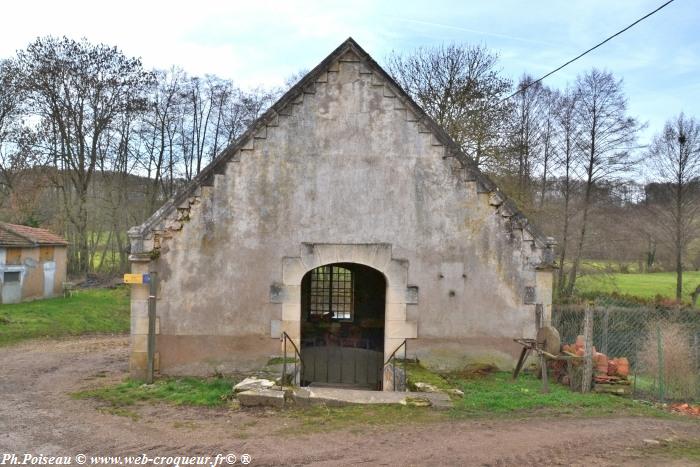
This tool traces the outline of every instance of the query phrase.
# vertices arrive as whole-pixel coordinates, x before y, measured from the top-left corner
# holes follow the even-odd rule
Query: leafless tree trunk
[[[679,305],[682,299],[684,259],[687,247],[691,240],[698,237],[697,230],[699,226],[697,216],[700,205],[700,126],[694,118],[688,118],[682,113],[675,118],[667,122],[662,132],[655,137],[649,151],[650,164],[658,181],[659,192],[657,196],[659,200],[651,200],[652,206],[656,208],[655,212],[662,221],[661,225],[672,240],[676,277],[676,300]]]
[[[565,266],[569,239],[569,226],[571,218],[572,179],[574,175],[574,169],[577,161],[575,155],[575,145],[578,138],[578,129],[576,117],[577,95],[574,90],[566,89],[559,102],[556,121],[561,137],[561,159],[560,163],[563,170],[562,193],[564,202],[561,235],[559,246],[559,264],[557,286],[560,295],[564,292],[566,284]]]
[[[630,155],[629,148],[635,140],[638,127],[636,121],[627,115],[627,103],[621,87],[621,82],[616,80],[611,73],[594,69],[578,78],[576,85],[578,98],[577,117],[581,130],[579,145],[585,169],[585,182],[581,226],[574,257],[565,291],[568,296],[573,293],[583,253],[590,212],[592,205],[594,188],[599,181],[629,170],[633,162]]]
[[[549,173],[552,168],[552,161],[556,155],[556,147],[555,142],[556,136],[556,127],[555,120],[556,110],[560,97],[558,92],[547,89],[543,96],[544,102],[543,106],[542,141],[542,185],[539,206],[540,210],[544,209],[548,177]]]

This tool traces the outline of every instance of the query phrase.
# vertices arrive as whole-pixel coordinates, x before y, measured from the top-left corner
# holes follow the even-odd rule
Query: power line
[[[523,87],[500,101],[503,102],[511,98],[524,91],[530,87],[555,73],[584,56],[594,50],[606,43],[617,36],[623,33],[667,6],[675,0],[669,0],[654,10],[635,21],[623,29],[612,35],[596,45],[592,47],[550,72]]]

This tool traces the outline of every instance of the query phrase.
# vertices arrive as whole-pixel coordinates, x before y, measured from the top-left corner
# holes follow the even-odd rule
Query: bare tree
[[[627,115],[627,100],[623,93],[621,81],[616,80],[611,73],[594,69],[577,78],[576,89],[578,100],[576,115],[580,129],[578,148],[585,173],[583,198],[581,212],[582,217],[580,230],[565,292],[568,296],[573,292],[583,253],[590,212],[592,207],[594,190],[601,180],[627,172],[634,162],[631,156],[630,147],[634,143],[639,125],[635,120]]]
[[[496,67],[498,57],[483,46],[452,45],[429,48],[420,48],[412,53],[404,55],[394,52],[388,58],[388,69],[394,78],[411,96],[460,146],[479,165],[489,164],[497,155],[497,144],[501,137],[501,128],[510,104],[501,100],[511,87],[510,81],[501,77]]]
[[[540,192],[539,210],[543,210],[547,191],[548,177],[553,168],[558,149],[556,144],[557,132],[558,128],[556,122],[557,113],[558,107],[561,97],[558,91],[545,88],[542,96],[541,137],[542,152],[541,156],[542,172],[542,186]]]
[[[17,55],[23,89],[27,92],[32,112],[43,121],[46,163],[56,164],[56,183],[62,195],[65,214],[75,233],[75,245],[71,259],[73,271],[84,272],[91,268],[89,261],[89,245],[90,225],[88,217],[88,192],[98,164],[105,156],[103,140],[119,115],[144,107],[142,92],[151,81],[151,74],[143,70],[140,60],[127,57],[115,48],[104,45],[92,45],[85,40],[77,41],[66,38],[47,37],[38,39]]]
[[[244,133],[246,129],[270,107],[279,96],[279,91],[257,87],[247,91],[240,89],[233,90],[231,98],[228,102],[227,108],[223,109],[223,120],[222,124],[228,141],[233,141]]]
[[[181,113],[182,101],[185,94],[184,87],[185,74],[183,70],[174,67],[167,71],[154,71],[155,83],[149,94],[149,109],[142,120],[139,132],[139,139],[143,141],[142,150],[145,154],[137,159],[146,176],[151,182],[151,188],[148,194],[147,215],[154,211],[163,194],[171,196],[174,190],[174,180],[176,176],[176,166],[180,160],[180,151],[176,148],[177,122]]]
[[[14,178],[24,164],[25,160],[22,156],[22,151],[18,150],[17,138],[20,130],[18,123],[21,117],[20,107],[21,103],[19,88],[16,82],[16,73],[9,60],[0,61],[0,196],[0,206],[2,206],[4,198],[8,196],[14,185]]]
[[[509,159],[504,167],[510,178],[516,178],[510,189],[511,194],[527,211],[531,210],[534,193],[531,186],[535,167],[542,160],[543,118],[544,97],[548,90],[540,83],[534,83],[532,76],[524,75],[518,83],[518,93],[511,99],[514,104],[509,120],[507,151]]]
[[[649,151],[649,163],[658,182],[657,186],[656,201],[651,203],[659,220],[659,226],[670,240],[674,254],[674,263],[676,274],[676,299],[679,304],[682,299],[684,258],[689,244],[693,239],[698,237],[698,211],[700,207],[700,126],[695,118],[688,118],[682,113],[666,123],[662,132],[655,137]]]
[[[288,90],[298,83],[302,79],[308,74],[310,70],[306,68],[302,68],[293,73],[286,78],[285,79],[284,90]]]
[[[576,111],[578,103],[578,96],[575,90],[567,88],[562,94],[558,102],[555,121],[560,137],[559,142],[560,146],[558,163],[559,169],[562,173],[559,190],[563,199],[562,218],[559,247],[559,263],[557,287],[560,294],[565,290],[566,280],[564,270],[570,238],[570,225],[572,214],[573,181],[577,162],[576,153],[576,142],[579,138],[579,129],[576,117]]]

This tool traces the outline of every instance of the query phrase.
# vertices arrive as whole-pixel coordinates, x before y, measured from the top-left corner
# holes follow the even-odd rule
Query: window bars
[[[349,321],[353,319],[354,287],[352,271],[343,267],[328,265],[315,268],[311,273],[309,316],[318,318],[330,316],[332,319]]]

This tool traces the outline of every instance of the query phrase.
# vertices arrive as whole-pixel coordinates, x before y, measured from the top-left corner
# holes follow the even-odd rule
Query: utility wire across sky
[[[534,81],[529,83],[503,99],[499,102],[503,102],[515,96],[555,73],[589,53],[638,24],[661,10],[676,0],[669,0],[654,10],[635,21],[623,29],[610,36],[601,42],[592,47],[548,73]]]

